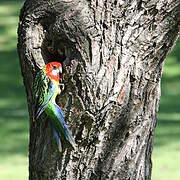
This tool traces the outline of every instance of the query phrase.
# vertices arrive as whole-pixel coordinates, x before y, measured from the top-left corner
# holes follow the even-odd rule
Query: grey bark
[[[180,16],[180,0],[171,0],[167,1],[161,0],[81,0],[26,0],[20,14],[18,34],[18,49],[21,67],[27,94],[30,122],[29,169],[29,180],[85,179],[89,180],[93,179],[147,180],[151,179],[151,173],[152,165],[151,158],[153,139],[160,95],[160,82],[163,63],[165,58],[178,37]],[[74,151],[64,146],[63,155],[58,152],[51,128],[44,114],[40,121],[33,122],[32,117],[34,106],[32,99],[32,84],[36,73],[43,65],[52,60],[57,60],[63,63],[65,90],[57,100],[63,110],[67,124],[71,130],[78,147]],[[57,52],[57,48],[64,49],[66,60],[60,58]]]

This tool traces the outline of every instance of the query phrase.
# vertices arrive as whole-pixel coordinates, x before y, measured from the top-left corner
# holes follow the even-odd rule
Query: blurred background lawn
[[[18,62],[18,58],[16,50],[17,38],[17,29],[19,9],[22,5],[23,0],[0,0],[0,84],[1,82],[0,89],[0,180],[27,180],[28,178],[28,121],[28,116],[25,91],[23,86],[19,63]],[[176,47],[167,59],[164,69],[162,84],[162,95],[160,103],[160,109],[158,117],[158,124],[156,130],[153,153],[153,161],[152,180],[180,180],[180,102],[180,41],[178,41]]]

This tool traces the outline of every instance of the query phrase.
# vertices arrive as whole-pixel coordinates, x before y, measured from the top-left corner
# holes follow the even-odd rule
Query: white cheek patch
[[[59,71],[57,68],[56,70],[52,70],[52,75],[54,76],[58,76],[56,75],[60,72]]]

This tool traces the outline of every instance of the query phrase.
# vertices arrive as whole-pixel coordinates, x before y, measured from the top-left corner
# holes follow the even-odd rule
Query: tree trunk
[[[152,147],[160,95],[160,82],[162,71],[163,61],[178,37],[180,17],[180,0],[171,0],[167,1],[161,0],[92,0],[26,0],[21,11],[18,33],[18,49],[23,78],[26,89],[30,120],[29,168],[29,180],[52,180],[63,179],[72,180],[76,179],[91,180],[119,179],[124,180],[150,180],[152,165],[151,161]],[[49,124],[45,113],[40,120],[33,122],[34,105],[32,99],[32,86],[35,75],[47,62],[56,60],[63,63],[65,90],[57,100],[64,113],[65,119],[75,139],[77,147],[74,151],[64,146],[62,155],[58,150]],[[60,55],[59,49],[63,52],[63,59]]]

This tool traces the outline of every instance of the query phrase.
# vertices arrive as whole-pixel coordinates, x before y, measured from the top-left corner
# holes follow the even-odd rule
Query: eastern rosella
[[[43,69],[40,70],[37,74],[34,81],[34,87],[33,85],[35,100],[37,105],[37,109],[35,114],[35,118],[38,119],[41,114],[45,111],[47,115],[53,129],[54,135],[56,139],[56,142],[59,148],[60,152],[62,152],[61,140],[63,139],[67,141],[73,147],[75,146],[75,142],[72,136],[70,131],[67,126],[64,120],[63,114],[61,108],[57,105],[55,100],[57,95],[61,93],[59,80],[60,81],[61,80],[62,68],[62,67],[61,63],[57,62],[51,62],[47,64],[46,64]]]

